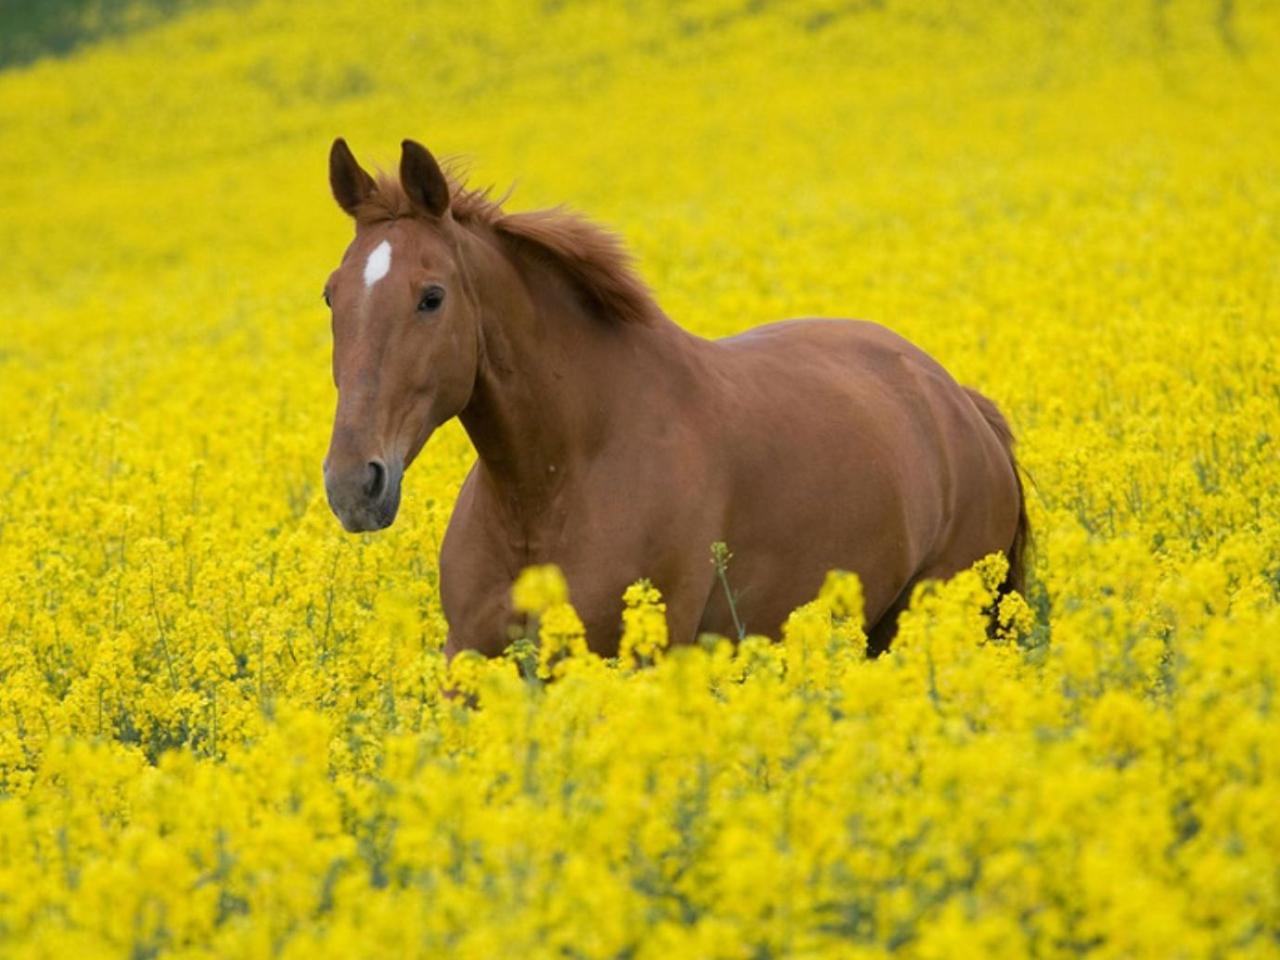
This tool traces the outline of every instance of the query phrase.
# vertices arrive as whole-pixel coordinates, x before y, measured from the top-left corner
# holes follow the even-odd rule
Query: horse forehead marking
[[[388,240],[384,240],[369,254],[363,272],[365,287],[370,288],[389,273],[391,261],[391,246]]]

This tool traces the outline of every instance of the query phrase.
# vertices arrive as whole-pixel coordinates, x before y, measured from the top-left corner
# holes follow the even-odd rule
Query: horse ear
[[[339,206],[350,215],[354,217],[359,207],[376,189],[376,185],[372,177],[361,168],[343,138],[336,138],[332,146],[329,161],[329,174],[331,190]]]
[[[448,182],[438,163],[427,149],[415,141],[406,139],[402,143],[402,154],[400,166],[401,185],[413,206],[435,217],[440,217],[449,209],[450,193]]]

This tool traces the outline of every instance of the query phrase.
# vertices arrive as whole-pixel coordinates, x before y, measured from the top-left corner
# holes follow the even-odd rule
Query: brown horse
[[[447,649],[498,654],[508,642],[511,582],[527,564],[556,563],[564,572],[594,651],[616,653],[624,587],[647,576],[665,595],[673,641],[692,642],[700,632],[733,633],[732,612],[708,556],[713,541],[729,544],[737,611],[745,630],[776,634],[790,610],[813,597],[829,569],[855,570],[862,578],[872,650],[884,649],[916,582],[954,574],[990,552],[1004,550],[1012,563],[1007,588],[1020,588],[1027,523],[1009,427],[991,400],[957,384],[938,363],[901,337],[873,323],[824,319],[779,322],[714,342],[691,335],[662,313],[614,236],[563,210],[507,214],[482,191],[469,191],[450,179],[422,145],[404,140],[398,180],[370,177],[339,138],[330,154],[331,191],[355,223],[355,237],[324,289],[334,325],[333,373],[340,397],[324,474],[329,503],[348,531],[388,527],[397,513],[402,475],[438,426],[457,415],[479,454],[459,494],[440,556],[441,597],[450,628]]]

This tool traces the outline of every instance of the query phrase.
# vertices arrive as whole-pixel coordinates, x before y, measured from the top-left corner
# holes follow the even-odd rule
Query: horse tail
[[[1014,475],[1018,499],[1018,517],[1014,537],[1006,553],[1009,569],[1005,580],[1000,587],[1000,593],[1015,591],[1025,594],[1026,556],[1032,536],[1026,508],[1026,500],[1020,467],[1014,453],[1015,438],[1007,420],[998,407],[992,400],[974,389],[965,387],[967,393],[988,425],[998,438],[1007,455]]]

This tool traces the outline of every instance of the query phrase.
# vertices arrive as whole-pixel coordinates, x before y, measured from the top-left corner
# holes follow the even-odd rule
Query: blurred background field
[[[854,2],[508,3],[68,2],[0,3],[0,849],[0,954],[111,956],[439,952],[461,955],[688,956],[1272,956],[1280,952],[1280,482],[1276,288],[1280,263],[1280,7],[1256,0],[1045,3]],[[640,674],[592,663],[550,689],[521,682],[512,663],[472,664],[480,709],[441,702],[436,549],[472,452],[457,426],[441,431],[407,477],[401,518],[389,533],[353,539],[329,515],[319,477],[334,402],[321,288],[351,232],[327,191],[325,155],[338,134],[369,164],[393,165],[403,136],[464,160],[473,184],[515,185],[512,209],[569,203],[626,236],[664,309],[699,334],[722,335],[789,315],[874,318],[913,339],[1007,410],[1021,443],[1038,540],[1028,622],[985,644],[974,578],[922,605],[900,651],[871,664],[851,656],[845,615],[827,598],[782,647],[688,651]]]

